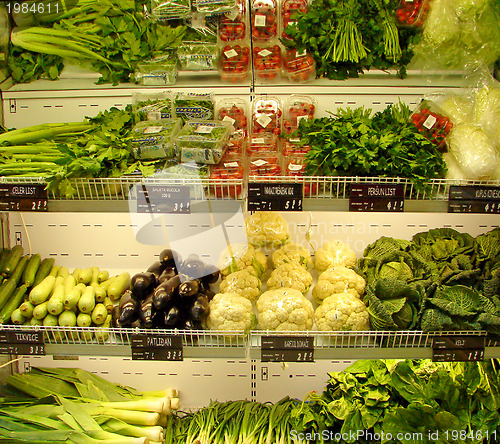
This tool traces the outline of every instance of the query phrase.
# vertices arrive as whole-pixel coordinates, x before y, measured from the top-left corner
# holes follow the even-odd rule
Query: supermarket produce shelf
[[[136,200],[137,186],[189,186],[191,202],[211,200],[221,202],[239,200],[245,205],[247,180],[235,179],[179,178],[172,179],[131,177],[72,179],[71,184],[76,192],[70,197],[63,197],[51,191],[48,192],[48,211],[65,211],[69,212],[80,211],[128,211]],[[304,196],[303,211],[347,211],[349,207],[349,197],[350,187],[354,184],[372,184],[403,185],[406,212],[446,212],[450,185],[500,187],[500,180],[490,180],[486,181],[470,180],[435,179],[425,183],[425,192],[408,179],[402,178],[365,177],[279,176],[250,176],[247,182],[294,183],[303,184]],[[0,186],[6,184],[26,185],[47,183],[43,178],[15,177],[0,177]],[[215,211],[224,211],[224,205],[219,205]]]
[[[182,342],[184,358],[248,358],[257,360],[261,359],[262,337],[290,337],[299,339],[312,338],[315,360],[348,359],[417,359],[432,358],[434,339],[446,336],[458,337],[462,339],[474,337],[484,341],[484,358],[500,357],[500,339],[489,337],[485,331],[459,331],[426,333],[419,331],[360,331],[356,332],[340,331],[336,332],[300,331],[252,331],[247,334],[242,331],[174,330],[127,328],[109,328],[104,330],[98,327],[40,327],[5,325],[0,328],[0,332],[11,332],[36,331],[43,332],[45,355],[84,356],[112,356],[131,357],[132,335],[146,335],[150,337],[166,335],[180,336]]]

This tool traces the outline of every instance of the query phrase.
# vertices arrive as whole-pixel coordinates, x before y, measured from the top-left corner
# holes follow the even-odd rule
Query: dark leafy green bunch
[[[436,146],[416,130],[409,120],[411,112],[407,105],[399,103],[387,107],[384,111],[373,114],[364,108],[350,109],[340,109],[329,117],[325,117],[301,121],[297,134],[303,144],[312,147],[307,156],[306,172],[311,175],[332,176],[365,176],[402,177],[411,179],[421,191],[425,189],[424,182],[430,179],[445,177],[446,165]]]
[[[302,404],[292,408],[293,428],[317,439],[306,442],[325,443],[340,443],[377,444],[382,442],[393,444],[436,443],[463,443],[468,442],[481,443],[494,442],[494,435],[500,431],[500,376],[497,360],[467,363],[437,363],[427,360],[409,360],[405,361],[387,360],[360,360],[341,372],[329,373],[330,379],[322,394],[313,393],[308,395]],[[462,437],[473,430],[475,434],[472,440],[452,438],[451,431],[462,432]],[[392,434],[393,439],[381,441],[380,437]],[[396,436],[406,435],[407,439],[395,440]],[[334,436],[343,436],[339,441]],[[436,433],[442,438],[436,440]],[[449,439],[445,439],[447,430]]]
[[[287,27],[286,31],[293,41],[283,41],[286,46],[296,46],[309,51],[315,59],[317,75],[333,79],[344,79],[350,77],[357,77],[361,73],[372,68],[385,70],[394,67],[398,68],[398,75],[403,78],[406,74],[405,66],[409,63],[413,55],[411,48],[414,43],[418,41],[420,34],[417,29],[405,28],[397,28],[395,19],[396,10],[399,0],[313,0],[307,13],[296,16],[296,25]]]
[[[359,272],[365,277],[367,284],[364,300],[370,314],[372,328],[379,330],[421,329],[425,331],[464,330],[485,330],[500,335],[500,229],[496,229],[475,238],[466,233],[461,233],[450,228],[438,228],[416,234],[411,241],[382,237],[367,247],[358,263]]]

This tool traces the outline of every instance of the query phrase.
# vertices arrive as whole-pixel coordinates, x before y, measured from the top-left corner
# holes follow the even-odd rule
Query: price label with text
[[[263,336],[261,339],[261,362],[314,362],[314,338],[305,336]]]
[[[491,214],[500,214],[500,187],[480,186],[450,186],[448,204],[448,213],[468,213]]]
[[[39,344],[17,343],[0,343],[0,354],[25,355],[45,355],[45,344]]]
[[[172,349],[150,348],[140,348],[132,347],[132,360],[149,360],[172,361],[183,361],[183,349]]]
[[[433,349],[433,353],[432,360],[435,362],[473,362],[480,361],[484,360],[484,348],[480,349],[456,349],[452,350],[442,349]]]
[[[173,186],[142,185],[137,187],[137,213],[155,213],[178,214],[191,214],[190,187],[185,185]]]
[[[131,342],[132,360],[152,360],[175,361],[183,361],[183,346],[182,339],[179,335],[147,334],[131,334]]]
[[[433,360],[437,362],[474,361],[480,361],[484,359],[486,336],[448,335],[442,335],[433,339]]]
[[[349,211],[376,212],[404,212],[404,185],[400,184],[386,184],[364,183],[362,184],[352,184],[350,189],[349,200]]]
[[[0,184],[0,211],[21,211],[25,212],[32,211],[48,211],[48,195],[44,184]]]
[[[302,211],[303,195],[303,185],[299,183],[256,182],[248,184],[248,211]]]

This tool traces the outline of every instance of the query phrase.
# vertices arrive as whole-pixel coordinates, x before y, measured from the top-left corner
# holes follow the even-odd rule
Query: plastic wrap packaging
[[[493,65],[500,55],[500,2],[496,0],[432,0],[430,4],[430,10],[424,23],[422,37],[419,43],[414,46],[413,50],[415,55],[409,68],[413,69],[434,70],[469,70],[481,65]]]
[[[177,60],[173,55],[168,56],[168,55],[146,61],[137,65],[137,68],[134,74],[134,79],[136,83],[146,86],[158,86],[173,85],[177,82],[178,72]]]
[[[157,120],[171,118],[173,109],[173,99],[169,90],[164,92],[140,93],[132,93],[132,106],[135,122],[150,120]]]
[[[198,42],[184,42],[177,50],[177,54],[181,69],[187,71],[195,71],[216,70],[218,67],[218,49],[216,43]]]
[[[468,179],[479,180],[487,180],[492,178],[495,174],[500,159],[497,149],[481,126],[467,123],[463,123],[454,126],[448,137],[449,151],[456,160],[458,165]]]
[[[288,225],[285,219],[279,213],[275,212],[259,211],[246,218],[245,223],[248,240],[252,245],[263,247],[267,246],[278,247],[289,241],[290,235]]]
[[[191,93],[178,93],[174,100],[174,110],[175,116],[183,119],[183,121],[203,119],[210,120],[214,118],[215,105],[215,101],[212,93],[203,94]]]
[[[233,136],[237,136],[246,137],[248,134],[248,105],[245,100],[238,98],[230,98],[226,99],[223,99],[218,102],[216,114],[218,120],[230,122],[234,128]]]
[[[150,15],[152,19],[157,20],[164,20],[181,19],[189,16],[191,9],[190,0],[151,0],[151,8]]]
[[[181,128],[181,119],[162,119],[160,120],[151,120],[138,122],[132,130],[134,137],[132,144],[133,153],[135,158],[144,160],[167,159],[174,157],[174,152],[173,139]]]
[[[455,180],[459,183],[464,180],[467,180],[467,178],[463,171],[462,171],[455,158],[451,153],[444,153],[443,158],[445,161],[447,169],[446,179]]]

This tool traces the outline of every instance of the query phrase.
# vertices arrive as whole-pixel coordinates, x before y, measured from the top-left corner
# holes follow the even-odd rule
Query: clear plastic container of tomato
[[[277,80],[279,80],[281,71],[282,61],[281,49],[279,45],[259,45],[253,47],[253,64],[255,75],[260,81],[268,83]]]
[[[247,36],[247,22],[248,24],[246,2],[243,0],[237,0],[236,5],[231,11],[227,12],[220,18],[220,22],[218,34],[218,37],[221,42],[233,42],[237,40],[244,40]]]
[[[246,174],[246,170],[243,156],[240,154],[230,154],[226,153],[219,164],[211,167],[210,178],[212,195],[218,198],[230,197],[234,198],[238,198],[242,195],[243,181]]]
[[[429,0],[400,0],[400,1],[396,10],[396,24],[401,27],[422,28],[428,12],[430,8]]]
[[[427,101],[422,101],[420,105],[416,111],[414,111],[411,117],[411,121],[422,134],[437,146],[440,150],[445,151],[447,150],[446,138],[453,127],[453,124],[449,118],[445,116],[438,106],[431,102]]]
[[[284,175],[289,176],[298,177],[302,177],[307,176],[305,169],[307,162],[305,154],[296,153],[289,157],[284,157]],[[313,178],[309,180],[304,178],[303,187],[303,192],[304,196],[314,195],[317,194],[318,188],[318,184],[311,181],[315,180]]]
[[[291,95],[285,103],[284,110],[284,114],[283,129],[288,135],[297,129],[302,119],[313,119],[317,106],[317,102],[312,96],[298,95]]]
[[[287,26],[293,26],[296,24],[296,20],[295,15],[300,13],[305,14],[308,9],[307,0],[284,0],[281,5],[281,19],[280,23],[281,27],[280,35],[282,39],[287,40],[291,40],[290,36],[289,36],[286,31]]]
[[[248,117],[249,113],[248,108],[249,108],[248,104],[245,100],[237,98],[229,98],[227,99],[223,99],[218,102],[216,114],[218,120],[230,122],[234,128],[233,136],[240,135],[244,137],[248,135],[249,120]]]
[[[255,97],[252,102],[251,113],[252,117],[251,128],[252,133],[264,133],[266,132],[273,133],[279,136],[281,132],[282,120],[282,112],[283,106],[281,100],[276,97],[263,95]]]
[[[284,140],[283,145],[282,151],[284,158],[291,156],[293,156],[297,154],[304,155],[311,149],[309,145],[302,145],[301,146],[300,141],[296,140],[297,141],[291,140]]]
[[[237,44],[233,45],[226,44],[221,48],[220,61],[220,73],[222,81],[233,83],[240,83],[246,81],[249,75],[250,61],[250,46]]]
[[[286,52],[283,58],[283,73],[291,82],[302,83],[314,80],[316,77],[316,73],[315,62],[312,56],[305,50],[289,49]]]
[[[235,134],[227,141],[225,154],[242,154],[246,151],[247,141],[247,137],[240,134]]]
[[[276,0],[253,0],[251,3],[251,19],[252,39],[255,41],[268,41],[278,36],[278,16],[277,11],[278,9]]]
[[[272,133],[258,133],[256,134],[251,134],[248,142],[246,151],[249,156],[260,153],[265,152],[279,152],[279,137]]]
[[[280,153],[274,152],[262,152],[260,153],[256,153],[249,158],[249,176],[282,176],[282,157]]]

